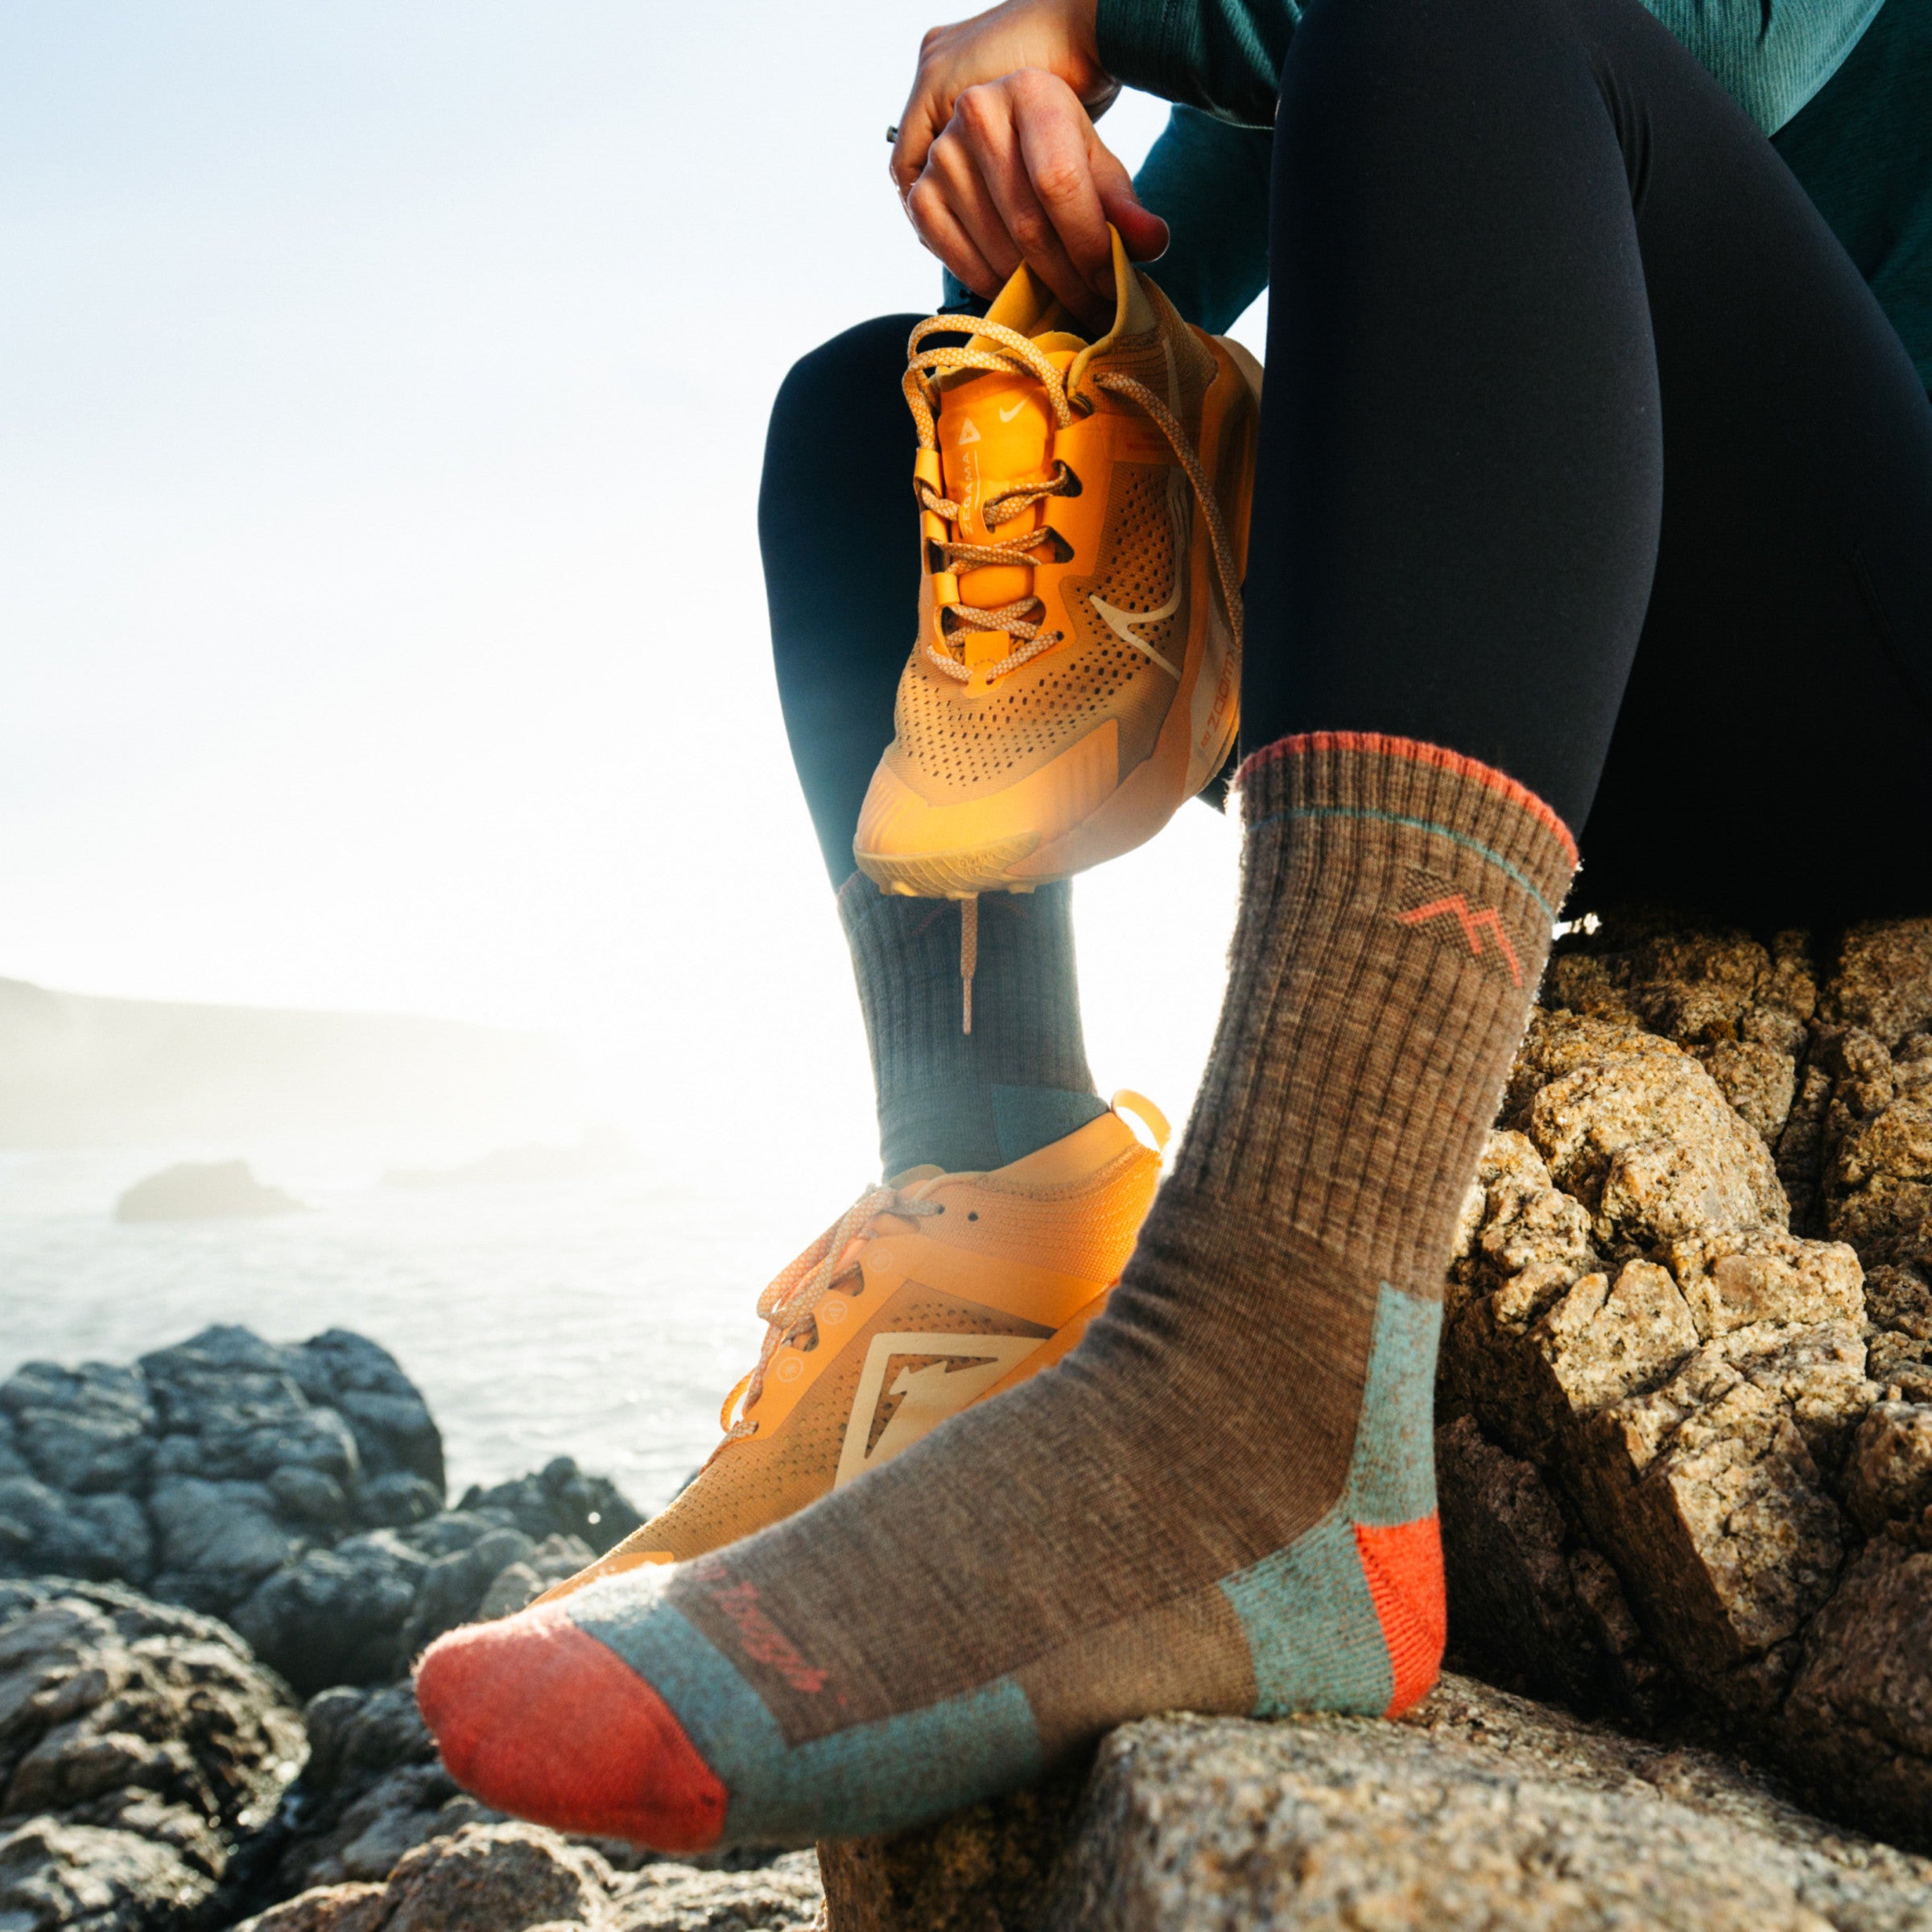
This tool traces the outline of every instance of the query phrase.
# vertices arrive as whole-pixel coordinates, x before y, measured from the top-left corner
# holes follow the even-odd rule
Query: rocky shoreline
[[[1114,1734],[1091,1765],[902,1839],[820,1847],[833,1928],[1544,1925],[1931,1928],[1932,1751],[1932,919],[1765,939],[1627,916],[1558,948],[1451,1258],[1437,1422],[1455,1677],[1403,1724],[1153,1718]],[[127,1367],[29,1365],[0,1386],[0,1928],[328,1932],[805,1926],[821,1911],[819,1866],[804,1852],[704,1870],[500,1819],[458,1792],[440,1769],[401,1679],[417,1649],[454,1624],[511,1611],[628,1532],[638,1514],[613,1487],[566,1460],[447,1505],[436,1425],[398,1364],[365,1339],[336,1331],[291,1347],[218,1328]]]

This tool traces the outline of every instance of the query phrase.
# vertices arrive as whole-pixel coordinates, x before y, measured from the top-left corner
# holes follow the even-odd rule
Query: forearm
[[[1282,66],[1302,9],[1300,0],[1099,0],[1096,29],[1100,62],[1121,81],[1244,126],[1271,125]],[[1797,113],[1833,74],[1876,14],[1885,0],[1643,0],[1647,7],[1679,39],[1765,132],[1772,132]]]

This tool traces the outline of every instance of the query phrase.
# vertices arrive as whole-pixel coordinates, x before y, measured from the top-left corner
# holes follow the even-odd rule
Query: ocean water
[[[611,1476],[642,1509],[664,1502],[716,1442],[721,1398],[754,1360],[763,1329],[753,1311],[759,1289],[846,1205],[811,1176],[766,1178],[756,1189],[630,1173],[544,1182],[413,1189],[256,1166],[309,1206],[309,1212],[266,1220],[118,1225],[110,1206],[130,1181],[167,1163],[171,1150],[119,1150],[111,1154],[0,1155],[0,1377],[30,1358],[123,1363],[217,1322],[242,1323],[274,1340],[296,1340],[336,1325],[369,1335],[390,1349],[425,1394],[444,1433],[453,1497],[470,1481],[499,1481],[567,1452],[586,1468]]]

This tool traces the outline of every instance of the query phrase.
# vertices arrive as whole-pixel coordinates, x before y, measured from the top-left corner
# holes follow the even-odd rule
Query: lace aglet
[[[968,897],[961,901],[961,939],[960,971],[963,986],[963,1034],[970,1036],[972,1030],[972,989],[976,965],[977,938],[977,897]]]

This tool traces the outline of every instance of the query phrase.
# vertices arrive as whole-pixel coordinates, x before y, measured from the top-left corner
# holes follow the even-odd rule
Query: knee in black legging
[[[907,336],[917,316],[885,316],[850,328],[799,359],[782,383],[770,419],[758,520],[778,690],[795,766],[834,881],[850,872],[850,845],[861,802],[876,760],[890,739],[894,696],[916,624],[920,560],[910,477],[917,441],[900,387]]]

